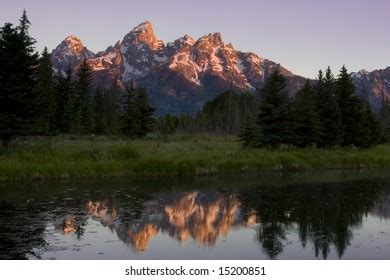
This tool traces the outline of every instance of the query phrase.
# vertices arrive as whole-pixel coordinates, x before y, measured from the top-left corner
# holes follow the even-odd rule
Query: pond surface
[[[121,179],[97,179],[16,185],[4,184],[0,186],[0,259],[249,259],[390,259],[390,170],[369,171],[344,171],[300,173],[269,173],[241,176],[223,176],[193,179],[160,179],[143,180]]]

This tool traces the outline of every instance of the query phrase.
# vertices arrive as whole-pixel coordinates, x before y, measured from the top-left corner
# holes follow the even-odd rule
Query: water
[[[343,172],[276,173],[241,176],[224,176],[193,179],[163,179],[137,180],[125,179],[85,180],[27,184],[0,185],[0,259],[249,259],[390,259],[390,170],[360,171]]]

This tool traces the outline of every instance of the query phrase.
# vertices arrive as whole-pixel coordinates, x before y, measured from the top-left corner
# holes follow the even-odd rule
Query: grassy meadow
[[[229,173],[296,170],[329,169],[357,169],[383,167],[390,167],[390,145],[380,145],[376,147],[364,150],[349,148],[318,149],[314,148],[301,149],[295,148],[282,148],[274,150],[258,149],[243,149],[237,139],[232,137],[219,137],[207,135],[176,135],[167,140],[151,137],[144,140],[130,141],[117,138],[98,137],[80,138],[62,136],[50,138],[36,138],[18,139],[8,148],[0,146],[0,181],[21,180],[37,180],[53,178],[102,177],[137,176],[190,176]]]

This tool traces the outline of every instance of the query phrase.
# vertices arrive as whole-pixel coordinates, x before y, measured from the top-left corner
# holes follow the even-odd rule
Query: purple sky
[[[153,24],[156,35],[166,43],[187,33],[195,39],[202,35],[214,32],[221,32],[225,43],[231,42],[237,50],[252,51],[263,57],[280,63],[295,73],[308,77],[315,77],[319,69],[330,65],[336,72],[344,63],[351,72],[362,69],[373,70],[390,66],[390,0],[326,0],[321,1],[311,0],[199,0],[195,1],[175,0],[59,0],[0,0],[0,25],[6,21],[16,23],[24,7],[32,23],[31,33],[38,41],[37,47],[41,50],[45,46],[53,50],[69,33],[81,37],[85,46],[95,52],[102,50],[119,40],[134,27],[145,20],[150,20]]]

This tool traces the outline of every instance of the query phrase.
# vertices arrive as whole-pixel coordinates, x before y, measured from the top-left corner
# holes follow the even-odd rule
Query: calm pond
[[[249,259],[390,259],[390,170],[373,170],[369,171],[345,171],[294,173],[269,173],[241,176],[224,176],[190,179],[164,179],[158,178],[147,180],[121,179],[98,179],[22,184],[0,184],[0,259]]]

